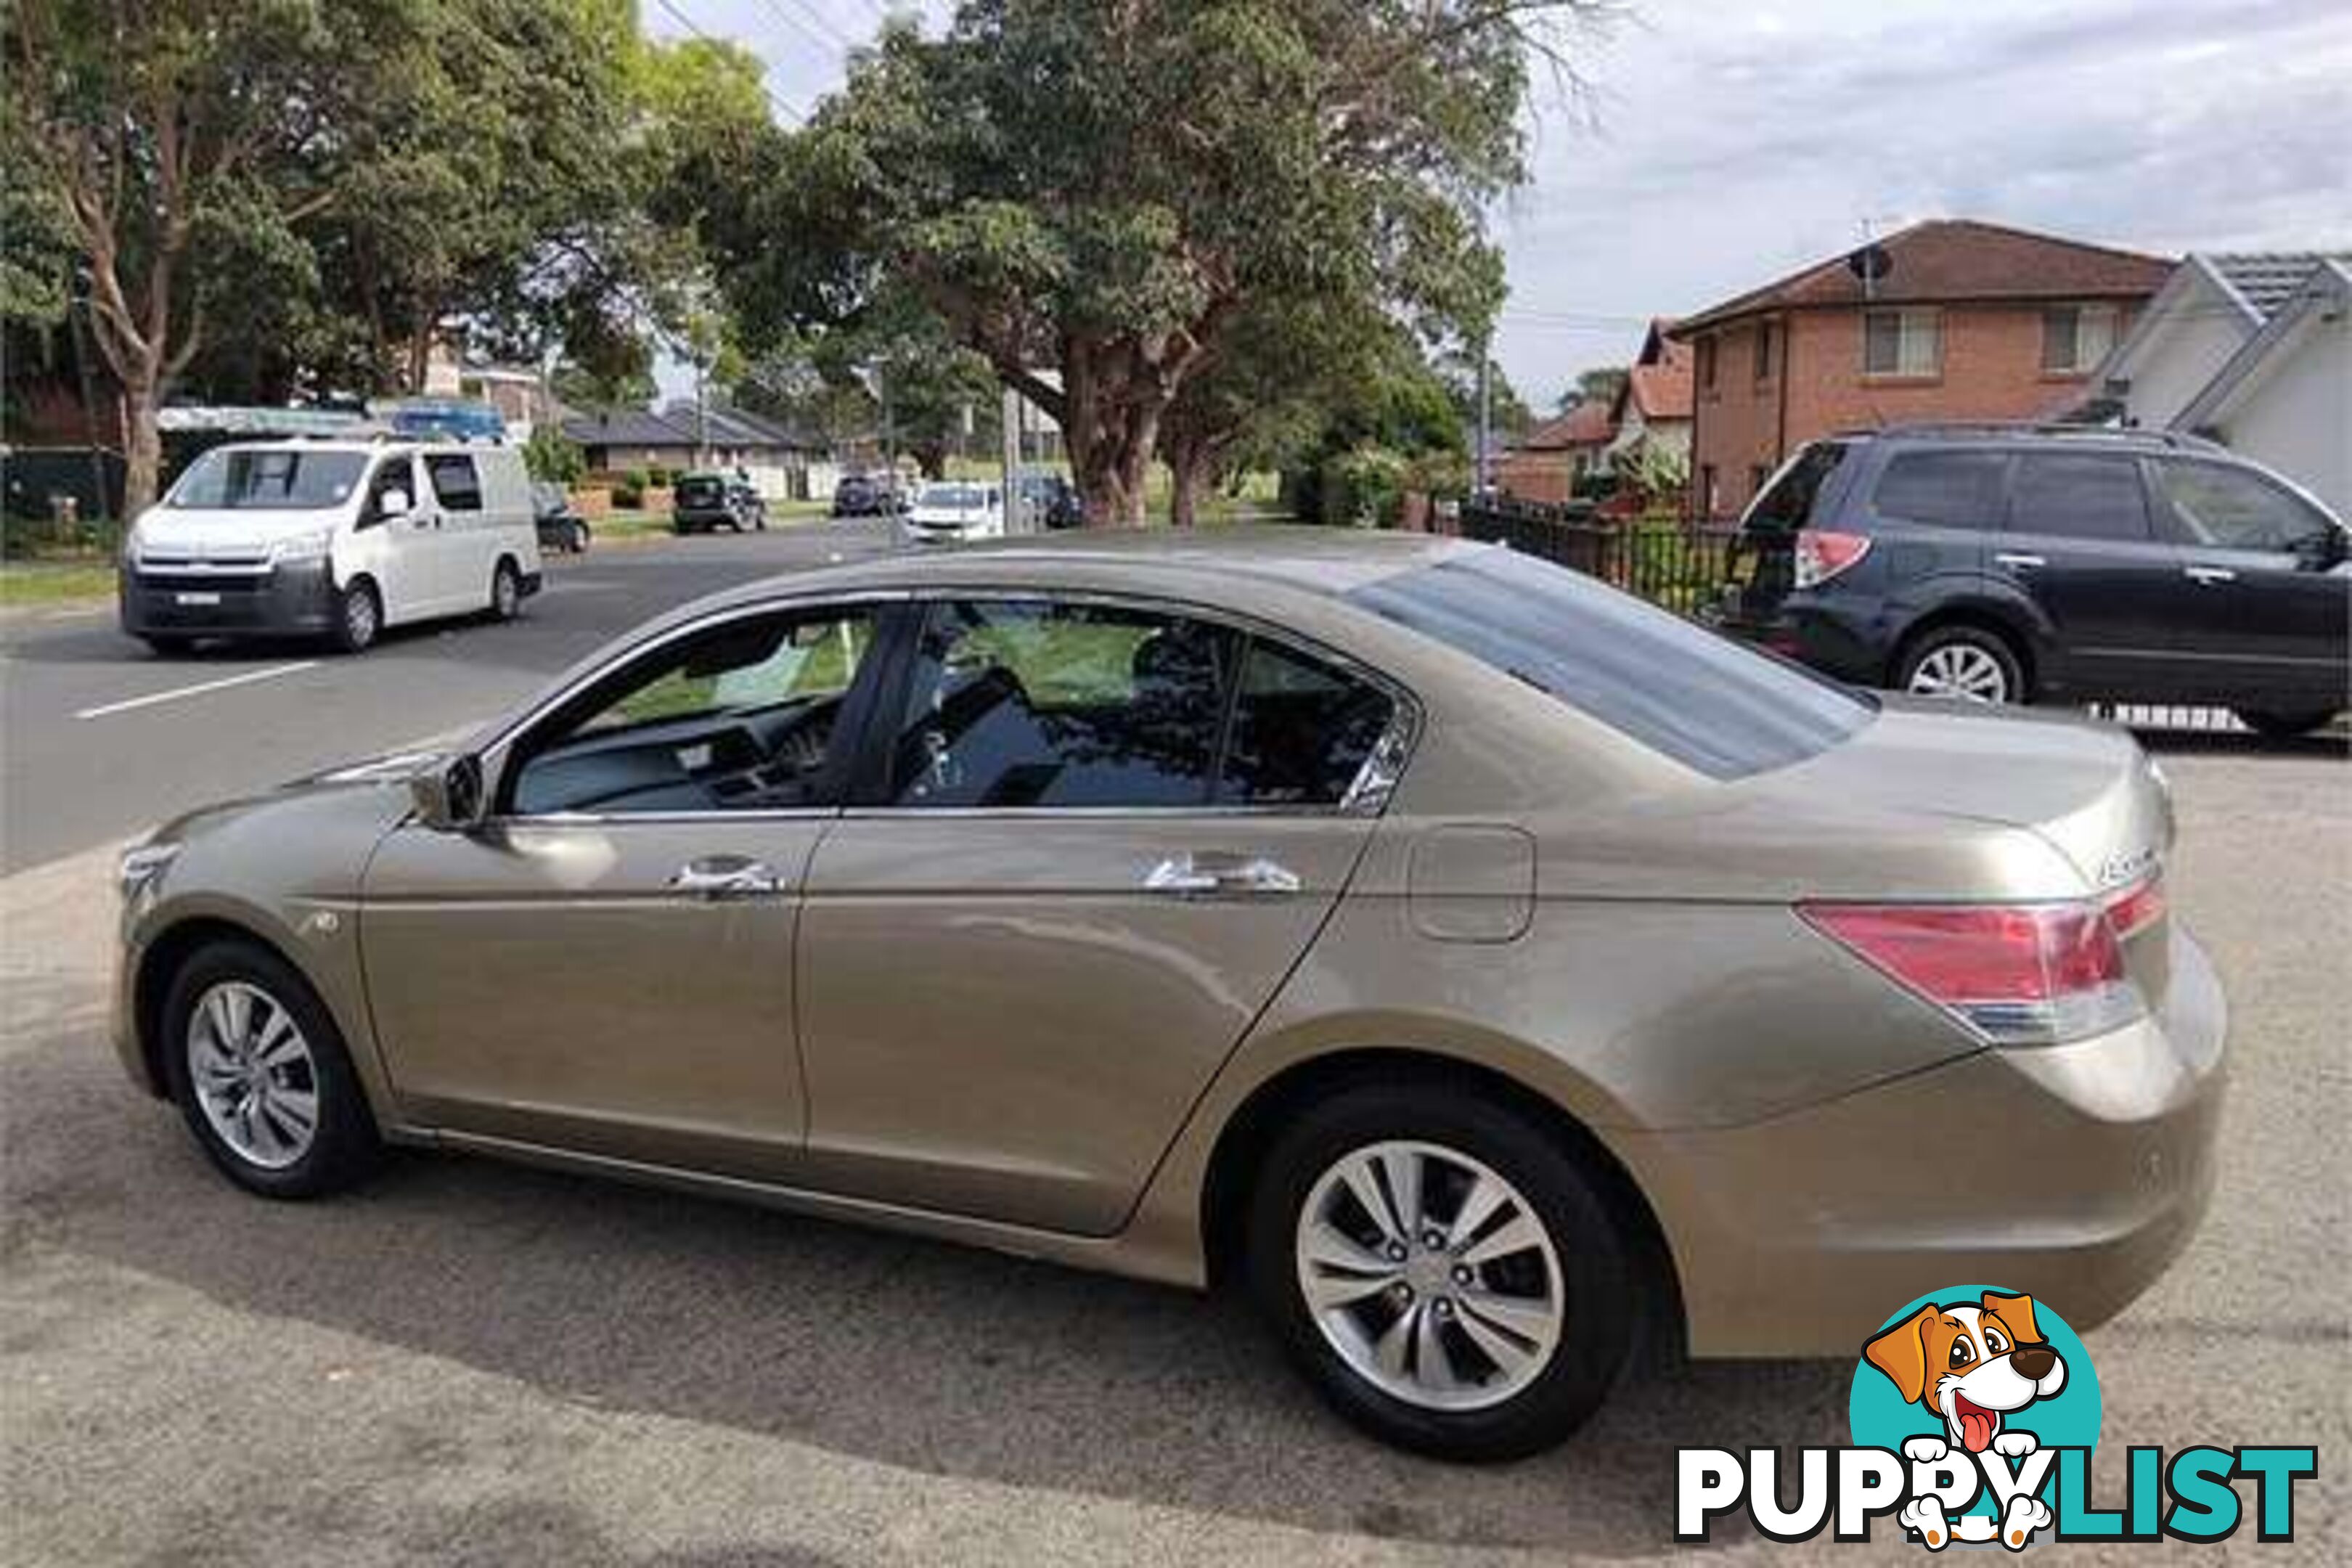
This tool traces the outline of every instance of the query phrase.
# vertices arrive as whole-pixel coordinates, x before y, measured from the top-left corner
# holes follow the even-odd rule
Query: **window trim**
[[[2113,301],[2093,300],[2055,301],[2043,306],[2040,314],[2042,338],[2038,368],[2042,378],[2053,380],[2075,380],[2089,376],[2109,357],[2124,334],[2122,309]],[[2071,313],[2074,320],[2074,351],[2072,363],[2061,365],[2050,363],[2052,318],[2062,311]],[[2082,353],[2084,320],[2095,312],[2105,316],[2107,322],[2107,343],[2098,355],[2086,360]]]
[[[1861,311],[1860,374],[1865,383],[1925,384],[1941,382],[1944,376],[1948,355],[1945,312],[1939,305],[1865,305]],[[1934,337],[1933,366],[1927,371],[1905,370],[1901,366],[1904,323],[1915,319],[1925,319],[1932,323]],[[1873,370],[1870,358],[1870,321],[1874,316],[1892,316],[1897,319],[1896,363],[1892,369]]]
[[[1779,333],[1777,321],[1769,318],[1759,321],[1755,329],[1755,341],[1752,350],[1752,381],[1759,385],[1769,384],[1775,377],[1778,361],[1777,352]]]

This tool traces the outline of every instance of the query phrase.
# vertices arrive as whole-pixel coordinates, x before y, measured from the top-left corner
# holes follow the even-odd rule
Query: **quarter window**
[[[1150,807],[1200,805],[1209,799],[1227,689],[1239,650],[1239,634],[1203,622],[1125,607],[1045,602],[953,602],[934,606],[920,636],[904,712],[895,728],[889,766],[889,800],[899,805],[933,808]]]
[[[2160,487],[2188,541],[2217,548],[2287,552],[2325,541],[2333,524],[2300,498],[2250,471],[2220,464],[2173,460],[2161,461],[2158,469]]]
[[[2090,304],[2052,307],[2043,311],[2042,368],[2047,373],[2063,374],[2087,374],[2104,361],[2116,342],[2118,315],[2113,305]]]
[[[1293,649],[1261,639],[1253,639],[1244,661],[1216,798],[1220,803],[1261,805],[1334,805],[1342,802],[1391,721],[1394,703],[1381,689]]]
[[[479,511],[483,504],[478,477],[472,458],[456,454],[432,454],[424,458],[436,500],[445,511]]]
[[[2030,454],[2021,458],[2013,488],[2010,528],[2012,532],[2120,542],[2147,541],[2150,532],[2144,489],[2137,461],[2131,458],[2083,455]]]
[[[1900,454],[1890,460],[1874,489],[1872,504],[1880,516],[1948,527],[1986,529],[1997,524],[2008,458],[2001,453],[1986,451],[1923,451]]]
[[[1866,375],[1922,378],[1938,377],[1942,368],[1942,321],[1940,312],[1931,309],[1868,310],[1864,318],[1864,371]]]

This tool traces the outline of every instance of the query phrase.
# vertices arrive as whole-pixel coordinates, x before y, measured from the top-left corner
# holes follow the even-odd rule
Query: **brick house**
[[[2173,268],[2168,259],[1969,220],[1937,220],[1908,226],[1859,253],[1831,258],[1681,321],[1672,335],[1692,346],[1695,387],[1690,495],[1694,514],[1707,520],[1736,516],[1785,456],[1805,441],[1835,431],[1932,419],[2028,419],[2076,395]]]
[[[1612,407],[1612,419],[1615,428],[1608,451],[1611,467],[1620,469],[1639,463],[1644,450],[1656,450],[1685,462],[1689,457],[1693,405],[1692,355],[1690,347],[1673,339],[1674,321],[1661,319],[1652,321],[1643,344]]]
[[[1606,454],[1616,431],[1609,403],[1586,399],[1560,416],[1534,425],[1515,447],[1502,455],[1496,468],[1496,487],[1506,496],[1524,500],[1556,503],[1569,500],[1578,480],[1606,467]]]

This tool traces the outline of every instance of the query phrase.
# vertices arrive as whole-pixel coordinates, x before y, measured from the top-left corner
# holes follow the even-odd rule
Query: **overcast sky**
[[[1688,313],[1802,264],[1923,216],[1974,216],[2147,250],[2352,247],[2352,0],[1795,0],[1751,9],[1704,0],[1637,0],[1608,41],[1579,49],[1591,89],[1582,110],[1545,88],[1534,124],[1534,183],[1498,207],[1494,225],[1509,258],[1512,291],[1496,344],[1506,372],[1531,403],[1546,406],[1579,368],[1629,358],[1650,314]],[[885,0],[669,0],[704,32],[743,39],[770,61],[770,87],[790,111],[803,109],[838,77],[843,40],[870,37]],[[670,36],[685,30],[660,0],[646,0],[647,26]]]

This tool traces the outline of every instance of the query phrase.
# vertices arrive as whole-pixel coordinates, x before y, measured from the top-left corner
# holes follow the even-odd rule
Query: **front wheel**
[[[1252,1203],[1247,1240],[1252,1293],[1292,1359],[1338,1413],[1384,1441],[1447,1459],[1482,1461],[1520,1458],[1563,1441],[1599,1406],[1628,1358],[1636,1312],[1628,1248],[1605,1201],[1551,1127],[1520,1106],[1475,1092],[1370,1083],[1321,1099],[1277,1140]]]
[[[2015,652],[1999,634],[1972,626],[1954,626],[1934,628],[1915,640],[1906,650],[1897,675],[1897,688],[1910,694],[1937,697],[1986,705],[2021,703],[2028,698],[2021,665]]]
[[[364,578],[354,580],[336,594],[331,635],[335,647],[350,655],[363,652],[376,641],[382,630],[382,604],[373,584]]]
[[[2250,729],[2263,736],[2277,739],[2289,739],[2307,734],[2329,723],[2339,710],[2335,706],[2315,707],[2303,708],[2241,708],[2234,710],[2236,716]]]

